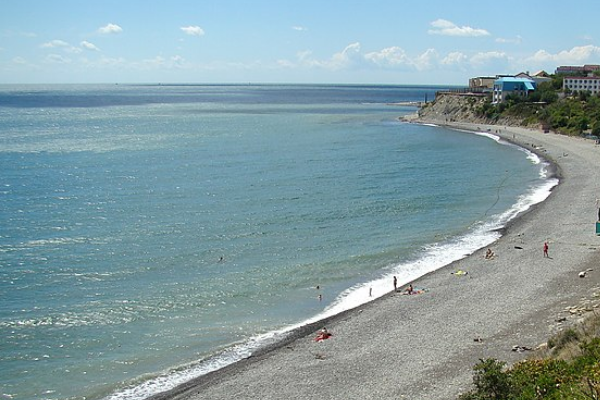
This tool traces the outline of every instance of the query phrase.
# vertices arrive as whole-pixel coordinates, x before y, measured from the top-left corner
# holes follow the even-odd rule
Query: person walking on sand
[[[546,241],[545,243],[544,241],[543,252],[545,258],[549,258],[548,251],[549,245],[548,247],[548,242]]]

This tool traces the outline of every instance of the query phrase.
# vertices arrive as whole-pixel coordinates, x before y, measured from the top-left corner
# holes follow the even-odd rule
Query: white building
[[[496,76],[491,77],[493,76],[485,77],[487,76],[483,76],[479,77],[469,78],[469,88],[472,89],[478,89],[482,90],[489,89],[489,90],[493,89],[494,83],[497,78]]]
[[[563,89],[569,89],[573,91],[588,91],[595,95],[600,93],[600,77],[563,77]]]

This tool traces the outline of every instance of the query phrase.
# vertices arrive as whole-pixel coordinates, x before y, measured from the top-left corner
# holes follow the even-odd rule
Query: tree
[[[554,90],[561,90],[563,86],[563,81],[564,77],[561,75],[553,75],[552,78],[551,85]]]
[[[592,135],[594,135],[600,137],[600,120],[596,120],[593,126],[592,127]]]
[[[554,86],[553,81],[551,82],[542,82],[538,87],[535,93],[538,95],[539,100],[548,104],[553,103],[558,100],[558,95]]]
[[[474,372],[473,381],[475,389],[468,393],[460,396],[460,400],[506,400],[511,398],[511,390],[510,375],[504,371],[506,363],[493,359],[483,359],[473,368]]]

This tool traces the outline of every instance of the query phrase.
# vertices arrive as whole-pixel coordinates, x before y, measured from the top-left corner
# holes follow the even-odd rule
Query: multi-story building
[[[531,79],[527,78],[507,77],[503,77],[496,80],[494,84],[493,95],[493,103],[500,103],[504,101],[508,95],[515,94],[519,96],[526,97],[532,92],[536,90],[537,83]]]
[[[594,72],[600,70],[600,65],[593,65],[589,65],[579,66],[559,66],[556,70],[556,74],[560,74],[574,76],[584,76]]]
[[[563,80],[563,89],[569,89],[573,91],[588,91],[594,95],[600,93],[600,77],[596,77],[590,76],[583,77],[579,76],[580,77],[565,77]]]

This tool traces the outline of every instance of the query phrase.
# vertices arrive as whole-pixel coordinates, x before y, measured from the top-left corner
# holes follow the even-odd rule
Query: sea
[[[392,291],[394,275],[401,286],[483,248],[499,238],[502,227],[536,203],[543,201],[558,182],[545,162],[529,151],[501,141],[491,130],[477,134],[401,121],[400,117],[417,112],[413,102],[430,101],[445,87],[376,85],[6,85],[0,86],[0,399],[31,400],[141,400],[242,359],[279,340],[295,328],[364,304]]]

